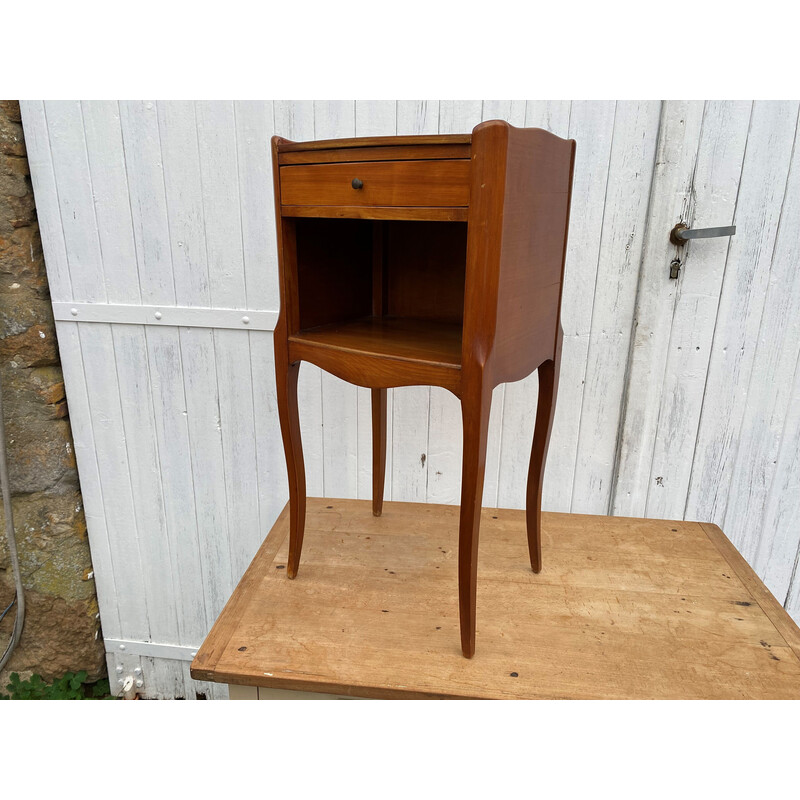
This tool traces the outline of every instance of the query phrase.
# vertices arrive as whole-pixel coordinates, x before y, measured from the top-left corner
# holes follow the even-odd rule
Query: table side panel
[[[763,611],[800,661],[800,629],[785,609],[778,601],[718,526],[711,523],[701,523],[704,532],[726,560]]]

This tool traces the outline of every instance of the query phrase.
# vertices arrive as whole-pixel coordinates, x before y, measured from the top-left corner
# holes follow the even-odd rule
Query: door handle
[[[736,225],[729,226],[695,229],[691,229],[683,223],[679,223],[670,231],[670,240],[674,245],[681,246],[691,239],[712,238],[736,235]]]

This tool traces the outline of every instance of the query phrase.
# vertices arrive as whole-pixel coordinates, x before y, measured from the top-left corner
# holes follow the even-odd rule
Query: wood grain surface
[[[290,341],[312,344],[319,347],[354,353],[362,353],[390,358],[395,360],[419,362],[449,368],[459,368],[461,359],[461,328],[459,324],[417,318],[372,316],[345,322],[326,325],[302,331],[290,337]]]
[[[464,144],[469,145],[471,141],[471,134],[451,135],[442,135],[384,136],[367,136],[355,138],[344,138],[322,139],[314,141],[298,141],[282,143],[279,148],[279,154],[302,151],[327,150],[341,148],[381,147],[394,147],[412,145],[450,145]]]
[[[470,163],[468,159],[435,161],[402,161],[339,163],[280,167],[281,195],[284,204],[294,206],[308,205],[355,206],[467,206],[469,202],[469,185]],[[356,189],[351,183],[357,179],[364,184]]]
[[[416,160],[425,159],[470,159],[470,144],[419,145],[415,143],[407,146],[374,146],[346,148],[336,148],[328,150],[317,149],[279,153],[278,164],[307,164],[352,161]]]
[[[294,581],[286,581],[288,515],[282,513],[191,666],[194,679],[376,698],[732,698],[800,698],[800,659],[794,650],[800,631],[719,531],[699,523],[543,513],[544,567],[538,576],[529,569],[524,511],[483,508],[478,579],[477,651],[472,660],[462,658],[459,643],[456,543],[459,517],[458,507],[385,502],[382,517],[373,517],[370,501],[309,498],[302,569]]]
[[[468,209],[464,207],[428,207],[422,206],[404,207],[382,206],[353,206],[285,205],[281,207],[281,212],[284,217],[350,218],[357,219],[390,220],[443,221],[468,221]]]

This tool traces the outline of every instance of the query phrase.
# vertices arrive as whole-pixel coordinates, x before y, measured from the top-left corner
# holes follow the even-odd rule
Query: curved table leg
[[[561,354],[562,334],[559,328],[554,358],[546,361],[538,367],[539,390],[534,435],[528,477],[526,500],[526,518],[530,561],[533,572],[540,573],[542,566],[541,541],[541,506],[544,469],[554,416]]]
[[[290,519],[290,538],[287,576],[292,579],[297,575],[303,539],[306,509],[306,487],[297,396],[297,386],[300,362],[287,365],[285,361],[276,361],[277,403],[282,437],[288,472]]]
[[[474,390],[462,394],[463,444],[462,483],[459,534],[459,605],[462,651],[465,658],[472,658],[475,649],[477,564],[479,534],[489,421],[492,393],[491,387],[478,385]]]
[[[372,415],[372,443],[373,447],[372,462],[372,477],[373,515],[377,517],[381,516],[384,496],[386,457],[387,400],[387,389],[371,389]]]

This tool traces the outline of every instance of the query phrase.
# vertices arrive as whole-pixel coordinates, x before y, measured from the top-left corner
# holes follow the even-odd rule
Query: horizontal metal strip
[[[53,302],[55,320],[63,321],[189,327],[196,327],[272,331],[277,321],[278,311],[197,307],[136,305],[65,302]]]
[[[162,658],[185,661],[192,661],[199,647],[191,647],[168,644],[164,644],[134,640],[109,639],[105,638],[105,649],[107,653],[112,654]]]

